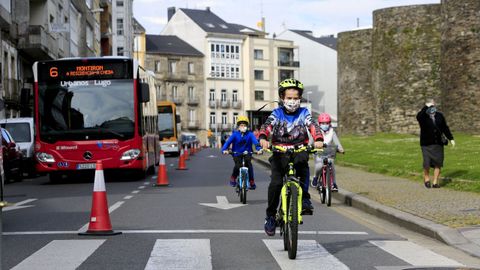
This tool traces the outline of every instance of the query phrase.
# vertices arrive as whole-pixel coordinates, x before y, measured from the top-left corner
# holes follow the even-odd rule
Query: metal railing
[[[229,108],[230,106],[230,100],[221,100],[220,103],[221,108]]]
[[[235,109],[241,109],[242,105],[242,102],[239,100],[235,100],[237,101],[232,101],[232,107]]]
[[[187,102],[188,105],[192,105],[192,106],[196,105],[195,106],[199,104],[199,98],[197,97],[188,97]]]

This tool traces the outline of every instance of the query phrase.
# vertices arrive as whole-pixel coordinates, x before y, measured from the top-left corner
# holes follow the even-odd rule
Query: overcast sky
[[[372,11],[387,7],[439,3],[441,0],[133,0],[133,6],[134,16],[145,28],[148,34],[160,34],[167,21],[167,7],[198,9],[204,9],[208,7],[218,16],[229,23],[235,23],[254,28],[263,16],[266,21],[266,30],[269,34],[281,32],[286,29],[312,30],[315,36],[329,35],[357,29],[357,17],[359,28],[372,27]]]

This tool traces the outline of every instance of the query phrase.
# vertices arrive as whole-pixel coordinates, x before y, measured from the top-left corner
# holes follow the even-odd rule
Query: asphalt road
[[[263,166],[255,166],[257,190],[248,192],[247,205],[239,205],[239,197],[227,183],[234,163],[229,156],[222,156],[218,150],[206,149],[186,161],[188,170],[176,170],[177,158],[166,157],[170,187],[155,187],[156,176],[150,176],[143,180],[129,180],[122,174],[111,175],[105,180],[113,230],[123,234],[112,236],[79,236],[77,232],[86,230],[89,220],[92,201],[93,175],[58,184],[49,184],[47,176],[6,185],[6,200],[12,205],[3,210],[2,264],[4,269],[272,269],[403,269],[414,266],[442,267],[467,265],[472,266],[471,261],[437,243],[429,244],[425,241],[414,241],[402,234],[391,233],[397,229],[386,230],[367,217],[348,209],[336,202],[329,208],[316,202],[314,215],[304,217],[304,224],[300,226],[300,241],[296,261],[289,260],[278,233],[273,237],[267,237],[263,231],[269,173]]]

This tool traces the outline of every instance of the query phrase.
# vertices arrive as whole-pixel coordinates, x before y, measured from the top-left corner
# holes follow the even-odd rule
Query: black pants
[[[233,158],[235,165],[232,172],[232,176],[235,180],[237,178],[239,174],[239,170],[242,166],[242,157],[240,156],[233,157]],[[253,168],[251,162],[251,156],[245,156],[245,167],[249,168],[248,169],[249,175],[249,180],[254,180]]]
[[[276,214],[280,199],[281,191],[283,184],[283,176],[287,173],[288,167],[288,157],[284,154],[278,153],[274,153],[269,159],[271,166],[271,181],[268,188],[268,206],[266,210],[266,216],[273,216]],[[294,154],[294,166],[297,175],[300,179],[300,184],[302,188],[303,194],[302,199],[310,199],[310,195],[308,192],[309,168],[308,165],[309,154],[304,152]]]

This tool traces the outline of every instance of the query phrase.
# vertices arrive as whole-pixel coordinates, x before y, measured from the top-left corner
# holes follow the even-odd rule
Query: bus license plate
[[[88,169],[96,169],[96,163],[85,163],[81,164],[77,164],[77,170]]]

